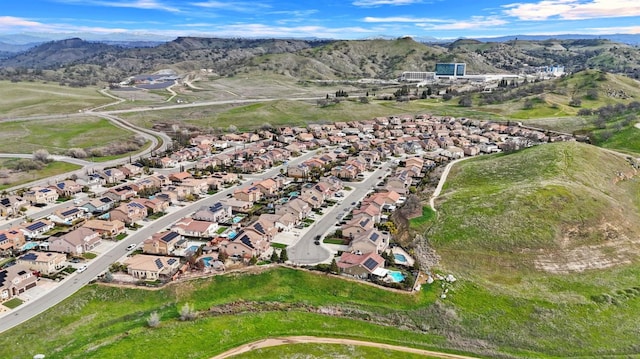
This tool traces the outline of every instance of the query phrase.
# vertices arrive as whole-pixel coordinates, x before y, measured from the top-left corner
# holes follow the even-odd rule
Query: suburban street
[[[315,245],[314,240],[317,235],[323,238],[327,235],[336,230],[335,224],[340,221],[336,217],[343,217],[356,206],[350,204],[357,203],[363,199],[368,193],[373,190],[378,182],[383,180],[378,177],[383,177],[390,166],[392,162],[388,161],[381,165],[379,169],[367,174],[367,177],[361,182],[346,182],[345,185],[352,188],[343,199],[343,200],[334,206],[326,209],[324,214],[315,222],[309,227],[304,235],[300,237],[297,243],[287,249],[287,253],[290,263],[298,265],[310,265],[330,261],[332,254],[323,244]]]
[[[170,213],[152,222],[145,222],[145,226],[118,243],[106,252],[101,254],[96,258],[88,262],[86,271],[72,274],[51,290],[44,295],[33,300],[25,303],[19,307],[0,316],[0,333],[28,320],[54,306],[73,294],[108,269],[110,265],[127,253],[126,248],[129,244],[139,244],[152,235],[170,226],[179,219],[192,213],[202,206],[211,205],[220,200],[225,198],[239,186],[234,186],[223,190],[211,196],[206,197]],[[273,177],[279,174],[284,164],[270,169],[258,175],[256,180],[260,180]],[[288,165],[295,165],[315,155],[316,151],[311,151],[289,161]]]

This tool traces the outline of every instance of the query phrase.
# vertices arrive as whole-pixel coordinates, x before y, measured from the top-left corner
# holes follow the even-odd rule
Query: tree
[[[279,257],[275,249],[272,252],[270,259],[271,262],[274,263],[278,262],[279,261]]]
[[[147,320],[147,325],[152,328],[155,328],[159,326],[160,322],[160,317],[158,313],[154,311],[155,312],[152,312]]]
[[[280,252],[279,262],[282,263],[286,263],[284,262],[288,261],[288,256],[287,252],[285,248],[282,248]]]
[[[180,320],[185,321],[190,321],[196,319],[197,315],[197,313],[194,309],[189,303],[185,303],[181,308],[179,312],[180,316]]]
[[[223,263],[225,263],[228,258],[228,254],[225,252],[219,252],[218,259],[220,261]]]
[[[257,257],[255,256],[256,255],[252,256],[249,262],[250,265],[256,265],[256,264],[258,261]]]
[[[51,162],[50,155],[48,151],[44,149],[39,149],[33,152],[33,159],[40,162],[45,163]]]
[[[461,98],[460,97],[459,104],[460,106],[465,107],[471,107],[472,105],[472,100],[470,96],[465,96]]]
[[[572,97],[569,103],[569,106],[576,107],[580,107],[581,105],[581,99],[576,97],[573,98]]]
[[[339,268],[337,264],[336,259],[334,258],[331,263],[329,268],[329,272],[334,274],[338,274],[339,272]]]

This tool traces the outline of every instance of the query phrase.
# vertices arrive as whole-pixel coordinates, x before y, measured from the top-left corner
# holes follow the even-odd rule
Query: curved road
[[[397,351],[445,359],[477,359],[474,357],[433,351],[401,346],[372,342],[348,339],[307,336],[292,336],[288,337],[284,337],[264,339],[243,345],[225,352],[214,357],[211,359],[225,359],[240,354],[258,349],[284,345],[297,344],[332,344],[343,345],[364,346]]]

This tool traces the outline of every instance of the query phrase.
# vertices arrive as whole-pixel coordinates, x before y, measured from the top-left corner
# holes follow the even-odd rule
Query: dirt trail
[[[447,359],[476,359],[473,357],[446,353],[392,345],[379,343],[337,338],[330,338],[307,336],[293,336],[291,337],[282,337],[265,339],[246,344],[242,346],[229,350],[214,357],[211,359],[220,359],[229,358],[233,356],[258,349],[282,345],[314,343],[315,344],[328,344],[349,345],[364,346],[398,351],[415,354]]]

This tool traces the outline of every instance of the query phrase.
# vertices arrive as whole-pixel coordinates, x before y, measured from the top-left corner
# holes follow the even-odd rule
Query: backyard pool
[[[201,246],[195,245],[193,245],[191,246],[186,250],[191,252],[194,253],[198,250],[198,248]]]
[[[235,238],[237,234],[234,230],[230,231],[228,234],[228,238],[231,239]]]
[[[213,258],[211,257],[203,257],[202,260],[206,268],[207,267],[211,267],[211,263],[213,260]]]
[[[244,217],[236,216],[234,217],[233,217],[232,221],[234,222],[232,223],[237,223],[241,221],[243,218]]]
[[[388,276],[391,278],[393,282],[398,283],[402,282],[405,278],[404,274],[402,272],[398,271],[388,271]]]
[[[40,244],[36,242],[28,242],[22,246],[22,250],[27,251],[25,250],[30,250],[38,246]]]
[[[406,258],[403,254],[395,253],[394,254],[394,258],[397,263],[401,264],[405,264],[407,263],[407,259]]]

